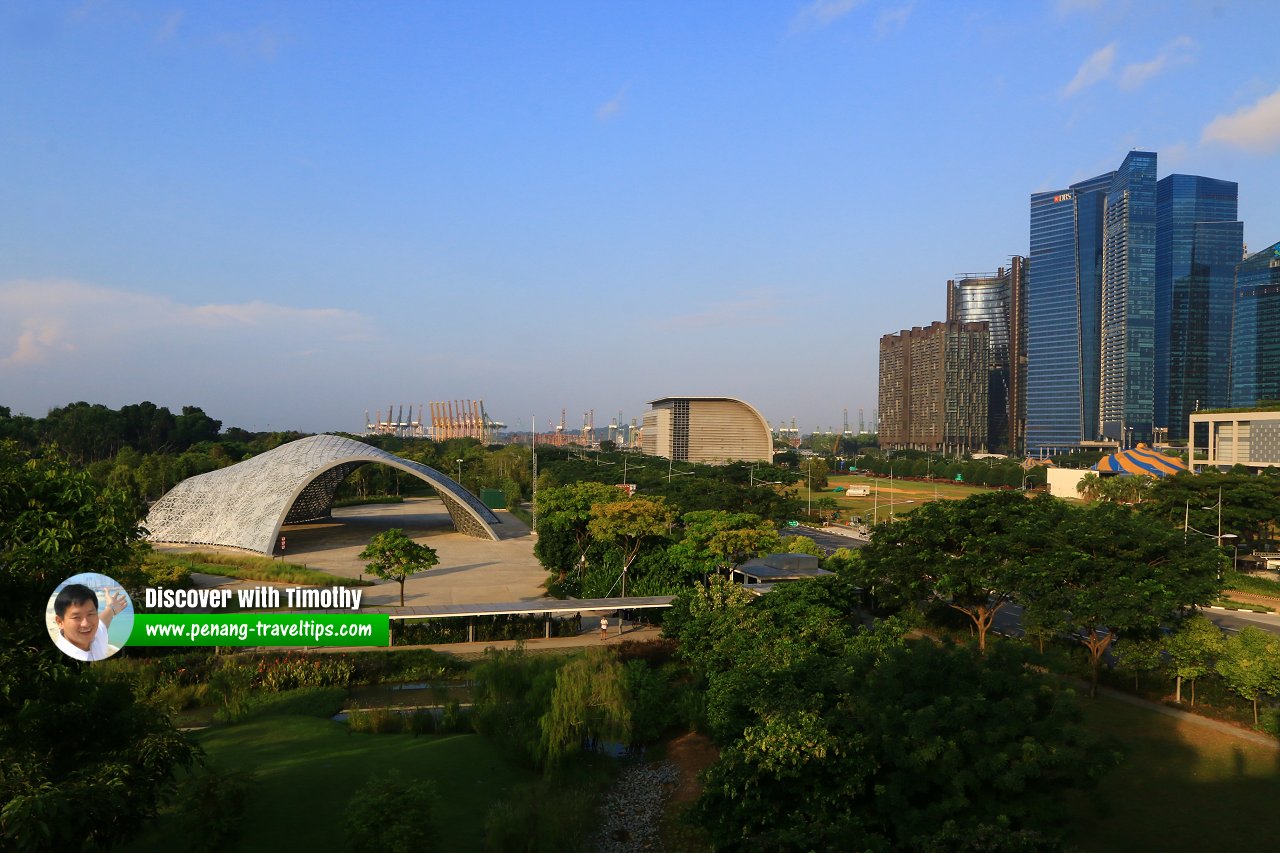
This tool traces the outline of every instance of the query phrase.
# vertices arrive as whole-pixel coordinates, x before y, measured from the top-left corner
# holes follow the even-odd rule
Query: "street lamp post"
[[[462,464],[464,460],[461,458],[456,459],[457,467],[457,480],[460,486],[462,485],[461,470]]]

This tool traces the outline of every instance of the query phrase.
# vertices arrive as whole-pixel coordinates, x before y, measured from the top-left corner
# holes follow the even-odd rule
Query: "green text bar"
[[[140,614],[135,614],[135,623],[127,644],[138,646],[389,646],[389,623],[387,614],[275,613],[204,614]]]

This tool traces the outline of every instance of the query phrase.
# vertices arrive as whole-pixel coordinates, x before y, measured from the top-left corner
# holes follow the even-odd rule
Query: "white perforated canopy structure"
[[[271,555],[283,525],[329,518],[337,486],[362,464],[375,463],[388,465],[417,476],[436,490],[458,531],[482,538],[499,539],[492,526],[501,523],[497,516],[462,486],[435,469],[345,437],[322,434],[294,441],[226,468],[183,480],[152,506],[144,525],[152,542],[215,545],[239,548]]]

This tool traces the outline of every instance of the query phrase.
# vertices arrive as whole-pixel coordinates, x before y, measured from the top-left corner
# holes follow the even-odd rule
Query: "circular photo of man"
[[[46,618],[48,630],[56,646],[66,655],[79,661],[98,661],[110,657],[126,644],[132,631],[134,611],[130,597],[114,579],[99,573],[81,573],[67,579],[56,588],[47,605]]]

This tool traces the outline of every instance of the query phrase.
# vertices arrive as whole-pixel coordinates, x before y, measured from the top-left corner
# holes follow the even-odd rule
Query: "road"
[[[840,548],[860,548],[867,544],[866,540],[859,539],[844,535],[827,532],[821,529],[802,527],[785,530],[784,533],[804,536],[811,539],[828,553]]]

